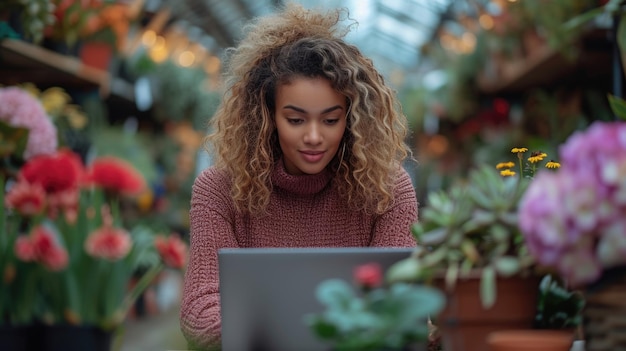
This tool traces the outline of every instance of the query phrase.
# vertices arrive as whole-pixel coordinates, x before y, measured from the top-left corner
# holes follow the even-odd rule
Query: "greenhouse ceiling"
[[[421,46],[433,38],[442,18],[449,8],[453,0],[298,0],[307,8],[325,7],[323,8],[344,7],[349,10],[350,17],[358,22],[358,26],[348,35],[347,40],[358,46],[365,54],[372,58],[378,68],[388,77],[403,77],[418,70]],[[284,0],[194,0],[150,0],[153,7],[167,5],[172,8],[176,18],[204,36],[200,41],[214,50],[220,50],[235,45],[242,34],[242,26],[253,17],[270,13],[283,4]]]

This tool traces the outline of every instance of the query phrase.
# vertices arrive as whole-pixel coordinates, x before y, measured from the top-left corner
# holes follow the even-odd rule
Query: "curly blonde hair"
[[[394,181],[403,161],[411,153],[404,140],[407,134],[406,119],[394,92],[386,85],[382,76],[375,68],[371,60],[365,57],[356,46],[347,44],[343,39],[354,23],[344,27],[339,26],[340,22],[349,18],[346,8],[323,11],[305,9],[300,5],[289,3],[279,12],[255,20],[244,28],[246,35],[237,47],[228,50],[228,68],[225,74],[226,91],[222,101],[211,121],[212,133],[205,139],[208,152],[214,151],[215,166],[226,170],[233,181],[232,197],[238,210],[255,214],[264,213],[272,192],[271,175],[277,162],[282,156],[274,121],[275,91],[277,87],[299,77],[315,78],[322,77],[329,80],[334,89],[346,96],[349,113],[342,146],[329,166],[335,173],[334,183],[347,206],[370,213],[383,213],[393,202]]]

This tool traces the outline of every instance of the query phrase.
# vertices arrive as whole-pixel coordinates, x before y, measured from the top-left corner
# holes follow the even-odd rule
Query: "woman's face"
[[[316,174],[322,171],[330,162],[338,151],[346,126],[346,97],[334,90],[328,80],[323,78],[297,78],[289,83],[278,86],[276,93],[276,101],[275,119],[279,143],[283,153],[286,171],[292,175]]]

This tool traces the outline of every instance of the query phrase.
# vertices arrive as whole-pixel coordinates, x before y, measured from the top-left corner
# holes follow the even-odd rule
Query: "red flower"
[[[169,237],[161,236],[156,236],[154,242],[156,248],[165,264],[173,268],[177,268],[178,269],[183,268],[187,260],[187,244],[177,235],[170,235]]]
[[[47,269],[54,271],[59,271],[67,267],[69,260],[67,251],[57,243],[52,232],[44,226],[37,226],[31,233],[30,239],[34,249],[37,261],[41,262]]]
[[[20,170],[19,177],[24,179],[32,184],[40,184],[48,195],[75,189],[79,187],[84,176],[84,168],[79,156],[70,150],[63,149],[52,155],[44,155],[35,157],[28,161]]]
[[[115,228],[110,225],[105,224],[104,226],[91,233],[87,238],[85,242],[85,251],[93,257],[106,259],[112,261],[120,260],[128,254],[132,246],[132,242],[129,233],[123,229],[119,228]]]
[[[62,191],[57,192],[48,196],[48,216],[53,219],[55,219],[61,211],[65,214],[65,218],[68,223],[75,223],[77,215],[79,198],[80,196],[78,187]]]
[[[110,156],[105,156],[95,160],[89,168],[87,178],[89,182],[112,192],[124,195],[137,195],[145,188],[146,184],[145,180],[142,175],[129,163],[121,159]]]
[[[37,258],[37,253],[33,242],[29,236],[21,236],[16,239],[14,246],[14,250],[17,258],[25,262],[34,262]]]
[[[377,263],[369,263],[356,267],[354,273],[354,277],[357,283],[361,286],[365,288],[374,288],[380,286],[382,282],[382,270],[381,266]]]
[[[60,271],[66,268],[69,262],[69,257],[67,251],[63,248],[58,246],[54,246],[49,249],[44,256],[40,257],[40,260],[44,266],[48,269],[52,271]]]
[[[22,180],[13,185],[9,190],[5,198],[5,204],[7,208],[15,209],[20,214],[24,216],[34,216],[43,212],[45,205],[45,192],[43,188],[40,184],[31,184],[24,180]]]

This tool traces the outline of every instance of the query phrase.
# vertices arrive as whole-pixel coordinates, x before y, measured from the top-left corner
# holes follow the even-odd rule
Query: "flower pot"
[[[526,277],[518,276],[497,279],[497,298],[495,303],[490,309],[483,309],[480,297],[480,276],[474,276],[470,278],[459,280],[453,290],[446,291],[442,278],[435,282],[439,288],[445,291],[447,299],[446,307],[434,322],[438,326],[444,350],[463,351],[488,351],[487,338],[489,334],[496,331],[516,329],[531,329],[535,318],[538,294],[539,277],[531,276]]]
[[[99,328],[90,326],[54,325],[50,326],[44,326],[42,329],[42,339],[43,347],[39,350],[44,351],[82,351],[86,350],[95,351],[111,351],[113,333],[110,331],[105,331]]]
[[[515,330],[499,331],[489,334],[487,341],[490,351],[570,351],[574,340],[574,334],[568,331],[528,329],[530,330]]]
[[[589,286],[585,291],[585,306],[583,310],[583,331],[585,339],[585,343],[587,351],[603,351],[626,350],[626,302],[626,271],[623,266],[615,269],[607,270],[599,281]]]
[[[84,65],[99,69],[105,71],[109,71],[109,65],[113,56],[113,48],[110,44],[106,43],[98,42],[86,42],[81,46],[79,55],[80,59]]]
[[[24,326],[0,325],[0,341],[1,349],[7,351],[22,351],[39,350],[38,346],[33,343],[38,339],[32,335],[34,335],[35,327],[30,325]]]

